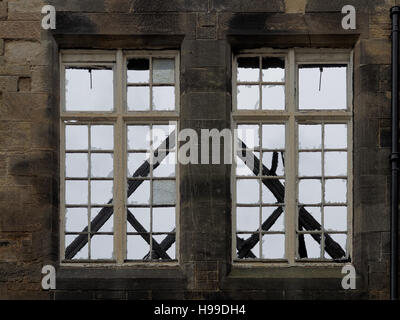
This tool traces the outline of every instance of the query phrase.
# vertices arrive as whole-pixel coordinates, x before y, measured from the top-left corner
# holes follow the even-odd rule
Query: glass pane
[[[114,137],[113,126],[111,125],[92,125],[91,128],[91,149],[94,150],[113,150],[114,142]]]
[[[84,259],[88,259],[88,244],[87,244],[71,259],[73,260]],[[67,247],[75,240],[78,235],[66,235],[65,238],[65,248],[69,248]]]
[[[322,221],[321,219],[322,213],[321,207],[304,207],[304,208],[316,221],[320,226]],[[307,231],[311,231],[318,230],[318,228],[314,228],[310,229],[307,229]]]
[[[330,125],[325,125],[325,149],[347,148],[347,125],[345,124],[328,124]]]
[[[284,110],[285,108],[285,87],[281,85],[263,85],[262,88],[262,109],[265,110]]]
[[[80,154],[81,153],[68,153],[66,154],[65,163],[66,177],[74,177],[72,178],[81,177],[88,177],[88,154],[84,153]]]
[[[175,79],[175,60],[173,59],[153,59],[153,83],[158,83],[162,84],[169,83],[174,83]]]
[[[300,152],[299,155],[299,176],[321,176],[322,172],[321,153],[319,152]]]
[[[127,92],[128,110],[131,111],[145,111],[150,109],[150,88],[146,86],[142,87],[128,87]]]
[[[321,203],[321,181],[319,180],[315,180],[309,179],[311,180],[300,180],[299,183],[299,202],[305,204],[314,204]]]
[[[259,81],[260,73],[260,66],[259,57],[248,57],[244,58],[238,58],[237,61],[238,66],[237,73],[237,81],[240,82],[257,82]]]
[[[257,125],[238,125],[238,133],[237,133],[239,141],[239,147],[242,148],[242,143],[241,145],[240,141],[244,142],[247,148],[252,149],[258,148],[260,144],[259,141],[259,126]]]
[[[266,58],[262,58],[262,81],[265,82],[284,82],[285,80],[285,60],[282,58],[268,57],[264,57]]]
[[[322,142],[321,144],[322,136],[321,125],[299,125],[299,149],[321,149],[322,147]]]
[[[257,85],[239,85],[237,88],[237,108],[239,109],[243,109],[254,110],[259,109],[260,101],[260,93],[259,86]]]
[[[276,221],[268,231],[284,231],[285,229],[284,223],[285,219],[285,215],[284,212],[282,212],[279,217]],[[277,207],[263,207],[262,210],[262,223],[263,223],[279,208]]]
[[[94,204],[107,204],[112,198],[113,200],[113,181],[91,181],[91,203]]]
[[[153,87],[153,109],[156,110],[167,111],[171,111],[175,109],[175,87],[164,86],[162,87]]]
[[[128,156],[128,176],[132,178],[135,173],[144,163],[146,161],[149,159],[149,154],[147,153],[129,153]],[[139,174],[135,175],[138,176],[138,175]]]
[[[128,60],[127,69],[127,77],[128,83],[149,83],[150,74],[149,67],[149,59],[144,59],[140,58],[138,59],[130,59]]]
[[[66,185],[65,198],[66,204],[87,204],[88,202],[88,181],[66,181]]]
[[[239,179],[241,180],[237,180],[237,203],[252,204],[260,203],[259,202],[260,200],[259,181],[255,179],[247,179],[249,180]]]
[[[322,110],[335,109],[347,109],[347,75],[346,77],[347,67],[329,67],[321,65],[322,66],[299,66],[299,109],[318,109]]]
[[[88,126],[84,125],[66,125],[65,127],[66,143],[66,150],[87,150],[88,148]]]
[[[129,208],[129,210],[136,219],[148,233],[150,230],[150,208]],[[134,228],[128,221],[127,224],[127,232],[140,232]]]
[[[238,234],[237,236],[245,241],[252,237],[258,240],[257,241],[256,245],[249,251],[255,256],[251,257],[251,259],[255,259],[255,258],[259,259],[260,258],[260,254],[259,239],[260,234]],[[244,258],[246,258],[245,256]]]
[[[176,156],[175,152],[172,152],[167,155],[158,167],[154,170],[153,171],[153,176],[156,177],[174,177],[175,175],[176,160]]]
[[[307,253],[307,258],[315,259],[317,258],[321,258],[321,248],[319,243],[313,238],[311,234],[305,234],[304,237],[305,245]]]
[[[326,152],[325,155],[325,175],[328,176],[346,176],[347,174],[347,152]]]
[[[262,125],[262,148],[276,150],[281,149],[285,149],[285,125],[278,125],[273,124],[269,125]]]
[[[247,153],[250,155],[249,160],[251,160],[245,163],[238,155],[236,158],[237,163],[236,170],[236,175],[241,176],[253,176],[255,175],[253,171],[255,163],[253,154],[254,155],[259,159],[260,152],[252,152],[249,150],[240,150],[241,154],[243,154],[243,152]]]
[[[91,154],[91,165],[92,177],[111,178],[113,177],[113,154],[109,153],[106,153],[102,154]]]
[[[127,259],[130,260],[143,260],[143,259],[149,252],[150,248],[146,241],[139,235],[128,235],[127,238]]]
[[[236,221],[237,231],[240,232],[246,231],[249,232],[253,232],[258,230],[260,221],[259,212],[260,211],[259,207],[237,207],[236,210],[237,214],[236,217]]]
[[[347,199],[347,181],[344,179],[330,179],[325,181],[325,201],[329,203],[346,203]]]
[[[66,210],[65,221],[65,231],[68,232],[83,232],[83,231],[88,225],[88,215],[87,208],[67,208]]]
[[[324,210],[324,226],[325,230],[334,231],[347,231],[347,207],[325,207]]]
[[[66,85],[65,93],[66,97],[66,111],[112,111],[114,106],[113,87],[113,70],[109,69],[97,70],[95,66],[93,69],[85,68],[80,69],[74,68],[66,68],[65,73],[66,81],[65,85]]]
[[[113,257],[113,236],[111,235],[96,235],[92,237],[91,242],[91,259],[112,259]]]
[[[162,205],[175,204],[176,200],[176,184],[174,180],[168,181],[170,180],[155,180],[157,181],[153,181],[153,204],[158,205]]]
[[[284,153],[282,152],[264,152],[262,162],[263,160],[263,165],[269,170],[273,169],[273,165],[276,160],[276,170],[275,172],[277,176],[283,176],[285,175],[284,164]]]
[[[268,235],[263,235],[262,240],[262,258],[265,259],[281,259],[285,258],[285,235],[281,234],[266,234]]]
[[[342,249],[346,252],[347,252],[347,235],[345,234],[329,234],[329,235],[332,239],[334,241],[339,244]],[[324,258],[330,259],[332,258],[329,254],[325,252]]]
[[[150,181],[130,180],[129,183],[137,183],[140,181],[141,183],[139,186],[132,194],[128,199],[128,203],[131,204],[149,204],[150,200]]]
[[[172,232],[175,228],[175,219],[176,211],[175,207],[170,207],[166,208],[153,208],[153,227],[152,231],[155,232]]]
[[[135,126],[128,126],[127,139],[128,137],[128,149],[131,150],[150,150],[150,141],[151,137],[150,132],[150,126],[144,126],[139,125]]]
[[[113,232],[114,226],[114,216],[112,215],[98,231],[95,232]],[[104,208],[92,208],[91,211],[91,221],[93,221],[97,216],[103,209]],[[94,232],[94,230],[91,230],[91,232]]]

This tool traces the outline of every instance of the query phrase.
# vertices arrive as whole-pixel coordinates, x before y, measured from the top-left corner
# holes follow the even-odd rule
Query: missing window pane
[[[257,82],[259,81],[260,73],[260,62],[259,57],[242,57],[237,59],[237,63],[238,67],[237,72],[237,81],[240,82]]]
[[[66,209],[65,220],[65,231],[68,232],[82,232],[88,225],[88,212],[87,208],[68,208]]]
[[[66,187],[65,194],[65,200],[66,204],[88,204],[88,181],[66,181],[65,183]]]
[[[244,241],[251,239],[250,238],[254,239],[255,244],[249,252],[251,254],[249,254],[243,258],[246,259],[259,259],[260,257],[260,248],[259,243],[260,235],[257,233],[253,233],[255,234],[238,234],[237,237],[238,237]]]
[[[97,260],[102,259],[107,259],[105,260],[113,259],[113,236],[111,235],[94,235],[91,239],[91,259]]]
[[[65,134],[66,142],[65,140],[66,146],[66,150],[87,150],[88,148],[88,126],[84,125],[66,125],[65,128]]]
[[[253,232],[258,230],[259,228],[260,222],[259,211],[260,211],[259,207],[237,207],[236,210],[236,219],[237,231],[240,232]]]
[[[322,126],[320,125],[299,125],[299,149],[307,150],[320,149],[322,148]]]
[[[150,88],[146,86],[142,87],[128,87],[127,92],[127,96],[128,110],[131,111],[146,111],[150,110]]]
[[[149,83],[150,76],[149,59],[144,59],[141,58],[137,59],[130,59],[128,60],[127,69],[127,77],[128,83]]]
[[[154,110],[165,111],[171,111],[175,109],[175,87],[171,86],[167,86],[159,87],[155,86],[154,88],[153,86],[153,96],[152,94],[153,101],[153,108]]]
[[[284,82],[285,80],[285,62],[283,58],[268,57],[264,57],[263,59],[262,57],[262,81],[265,82]]]
[[[152,137],[153,141],[152,146],[153,150],[155,150],[160,147],[175,129],[176,125],[170,124],[172,125],[153,125],[152,130]],[[174,145],[173,141],[170,141],[169,148],[172,149],[171,145]]]
[[[330,179],[325,181],[325,201],[328,203],[346,203],[347,199],[347,180],[343,179]]]
[[[114,87],[113,70],[102,67],[91,67],[89,68],[66,68],[65,73],[66,86],[65,90],[66,106],[66,111],[112,111],[114,104],[113,85]]]
[[[347,252],[347,235],[345,234],[329,234],[329,235],[335,243],[336,242],[342,248],[344,252]],[[332,257],[326,252],[325,251],[324,257],[327,259],[332,259]]]
[[[92,172],[91,175],[92,177],[107,178],[112,178],[113,176],[113,154],[109,153],[106,153],[102,154],[92,154],[91,157],[91,168]]]
[[[150,181],[146,180],[145,181],[137,180],[132,180],[129,182],[133,182],[137,183],[141,182],[137,189],[132,194],[128,199],[128,203],[131,204],[139,204],[137,205],[149,204],[150,200]]]
[[[113,200],[113,181],[91,181],[91,203],[94,204],[107,204],[112,198]]]
[[[114,216],[112,215],[97,232],[113,232],[114,228]],[[103,209],[104,208],[92,208],[91,211],[91,220],[93,223],[93,221]],[[93,232],[93,230],[90,231]]]
[[[175,79],[175,60],[173,59],[153,59],[153,83],[164,84],[170,84],[174,83]]]
[[[88,154],[86,153],[67,153],[65,157],[65,173],[66,177],[75,178],[84,178],[88,177]]]
[[[321,153],[322,152],[300,152],[299,155],[299,175],[300,177],[311,176],[321,176],[322,172]]]
[[[282,85],[263,85],[262,88],[262,109],[265,110],[284,110],[285,108],[285,87]]]
[[[285,257],[285,236],[282,234],[267,234],[262,236],[262,258],[265,259],[284,259]]]
[[[311,234],[304,234],[304,239],[306,251],[307,253],[307,257],[303,257],[306,258],[313,259],[317,259],[321,258],[321,248],[319,243],[315,240]],[[302,235],[298,235],[298,242],[302,241],[299,239],[301,236]],[[299,242],[298,246],[300,244]]]
[[[238,203],[249,204],[256,204],[260,202],[260,192],[259,185],[260,181],[255,179],[241,179],[237,180],[237,192],[236,190],[237,197],[237,201]]]
[[[325,137],[324,141],[325,149],[343,149],[347,148],[347,125],[345,124],[328,124],[326,125],[325,126]]]
[[[260,146],[259,137],[259,126],[257,125],[238,125],[238,136],[239,140],[243,142],[246,146],[247,148],[251,149],[255,149],[259,147]],[[239,148],[243,148],[241,144],[239,144]]]
[[[176,158],[176,153],[174,152],[170,152],[165,158],[158,167],[154,170],[153,171],[153,176],[156,177],[173,177],[175,176]]]
[[[325,230],[332,231],[347,231],[347,207],[325,207],[324,210],[324,226]]]
[[[304,207],[304,208],[312,217],[319,225],[321,225],[321,221],[322,213],[321,207]],[[312,228],[312,225],[310,225],[311,228],[307,230],[310,231],[314,231],[318,230],[317,226],[316,224],[314,228]]]
[[[285,174],[284,159],[284,153],[282,152],[264,152],[262,158],[263,165],[269,170],[271,174],[269,175],[274,176],[284,176]]]
[[[260,93],[259,86],[257,85],[239,85],[237,88],[237,107],[240,111],[240,109],[255,110],[259,109],[260,105]]]
[[[142,126],[138,125],[136,126],[128,126],[128,130],[127,134],[128,140],[128,149],[131,150],[150,150],[150,141],[151,137],[150,132],[150,126]]]
[[[254,172],[253,171],[255,163],[254,162],[254,155],[258,160],[260,157],[260,153],[258,152],[253,152],[249,150],[242,150],[240,151],[242,155],[243,156],[247,156],[247,154],[250,161],[245,163],[238,155],[236,158],[237,163],[236,166],[236,175],[239,176],[254,176]]]
[[[315,109],[319,110],[340,109],[347,109],[347,66],[309,65],[301,65],[299,68],[299,109]]]
[[[144,239],[139,235],[128,235],[127,238],[127,259],[130,260],[143,260],[144,257],[149,253],[150,249],[150,247]]]
[[[166,233],[171,232],[175,229],[175,218],[176,212],[175,207],[160,208],[156,207],[158,208],[153,208],[153,227],[152,231],[155,232],[162,232]]]
[[[347,174],[347,152],[325,152],[325,175],[328,176],[346,176]]]
[[[301,180],[300,179],[298,189],[299,187],[299,202],[303,204],[314,204],[321,203],[321,180],[312,179],[308,180],[309,179],[305,180]]]
[[[285,125],[277,124],[269,124],[267,125],[262,125],[262,138],[263,142],[262,144],[262,148],[266,149],[275,150],[285,149]]]
[[[268,187],[263,183],[262,184],[262,203],[265,204],[274,204],[278,203],[278,201],[277,199]],[[284,181],[282,180],[280,180],[281,184],[284,185]]]
[[[150,208],[129,208],[129,210],[133,215],[135,218],[142,226],[146,231],[150,231]],[[127,223],[127,232],[133,232],[131,233],[140,232],[134,228],[128,221]]]
[[[88,244],[87,244],[71,259],[74,260],[79,260],[83,259],[87,260],[89,258],[88,251]],[[65,238],[65,248],[66,248],[75,240],[78,235],[66,235]]]
[[[114,146],[114,133],[113,126],[111,125],[92,125],[91,128],[91,149],[94,150],[113,150]]]
[[[149,158],[149,154],[147,153],[129,153],[128,156],[128,173],[127,171],[128,177],[132,177],[135,173]]]
[[[283,232],[285,229],[284,222],[285,224],[285,212],[282,212],[279,217],[274,223],[268,231]],[[270,217],[275,213],[278,208],[279,207],[263,207],[262,210],[262,223],[263,223]]]

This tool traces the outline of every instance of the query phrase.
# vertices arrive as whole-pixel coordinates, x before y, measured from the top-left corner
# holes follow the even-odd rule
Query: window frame
[[[175,259],[167,260],[132,261],[127,259],[127,226],[126,211],[128,207],[126,194],[127,190],[127,126],[133,124],[167,124],[173,121],[178,131],[180,110],[180,54],[178,50],[97,50],[85,50],[67,49],[59,51],[60,89],[60,145],[59,149],[60,159],[60,202],[59,217],[60,224],[59,233],[60,237],[59,258],[60,265],[65,266],[138,266],[142,267],[165,266],[175,266],[179,264],[179,236],[180,232],[179,223],[179,166],[177,161],[175,167],[176,195],[175,216]],[[113,202],[114,210],[112,218],[114,222],[113,239],[113,260],[65,260],[65,215],[66,211],[65,194],[65,131],[66,121],[71,121],[75,124],[112,124],[114,128],[114,145],[113,154],[114,158],[113,193]],[[175,58],[175,111],[129,111],[127,104],[127,59],[133,57],[147,57]],[[112,111],[65,111],[65,69],[70,66],[80,66],[84,67],[97,66],[112,66],[113,73],[114,107]],[[175,145],[177,150],[177,134],[175,134]]]
[[[305,122],[318,124],[327,123],[336,123],[347,124],[347,238],[346,253],[351,260],[353,256],[353,112],[353,50],[343,49],[313,49],[293,48],[285,50],[266,48],[241,50],[232,55],[232,112],[231,121],[233,130],[237,128],[237,124],[285,124],[286,128],[285,133],[285,220],[285,259],[268,260],[258,259],[238,259],[236,255],[236,217],[237,197],[236,182],[237,178],[236,171],[236,142],[234,146],[234,162],[231,168],[232,214],[232,255],[231,262],[236,266],[258,265],[275,267],[280,266],[335,266],[350,262],[346,260],[338,262],[324,259],[296,260],[297,250],[297,231],[298,165],[298,125]],[[285,58],[285,110],[238,110],[237,105],[237,57],[253,57],[255,56],[278,57]],[[298,68],[299,64],[330,64],[347,65],[347,110],[298,110],[299,92],[298,88],[299,81]]]

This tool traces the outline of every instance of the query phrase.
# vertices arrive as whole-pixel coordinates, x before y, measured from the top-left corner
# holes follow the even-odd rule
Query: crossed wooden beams
[[[153,171],[157,168],[169,153],[169,150],[175,146],[175,131],[173,131],[153,154],[156,161],[146,160],[135,172],[132,177],[145,177],[149,175],[152,161]],[[146,255],[142,260],[157,259],[172,260],[167,253],[167,251],[175,241],[175,228],[169,233],[160,244],[152,237],[152,246],[153,250]],[[236,153],[241,159],[253,172],[257,177],[260,173],[260,161],[247,147],[244,142],[238,140],[242,148]],[[251,250],[257,243],[260,239],[256,233],[245,240],[237,236],[237,244],[238,258],[255,258]],[[66,248],[65,259],[71,259],[88,243],[88,226],[81,233],[87,233],[78,235],[72,243]],[[104,207],[99,213],[91,222],[89,236],[93,237],[98,230],[102,227],[113,214],[113,207]],[[321,226],[303,206],[299,210],[299,228],[307,230],[321,230]],[[268,188],[275,197],[278,203],[284,203],[285,188],[279,180],[275,179],[262,179],[262,183]],[[346,256],[345,252],[338,243],[333,240],[329,235],[325,235],[325,251],[335,260],[343,260]],[[147,231],[134,216],[128,208],[127,213],[127,220],[149,245],[150,243],[150,236]],[[268,231],[282,214],[283,209],[279,206],[264,222],[260,228],[264,231]],[[271,168],[270,170],[262,163],[262,176],[276,176],[275,172],[277,164],[277,153],[274,153]],[[134,193],[144,180],[129,180],[127,195],[128,199]],[[307,253],[303,235],[299,240],[299,253],[302,258],[307,257]],[[321,235],[317,234],[311,234],[314,240],[321,244]],[[107,204],[111,204],[113,200],[111,199]]]

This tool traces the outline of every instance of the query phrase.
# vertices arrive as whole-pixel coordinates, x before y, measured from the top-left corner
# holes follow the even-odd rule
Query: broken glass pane
[[[128,87],[127,92],[128,110],[131,111],[146,111],[150,109],[150,88],[147,86],[142,86],[140,87]]]
[[[265,234],[262,238],[262,258],[265,259],[281,259],[285,258],[285,235],[281,234]]]
[[[127,69],[127,77],[128,83],[149,83],[150,74],[149,67],[149,59],[138,58],[138,59],[134,58],[136,59],[130,59],[128,60]]]
[[[299,183],[299,202],[303,204],[314,204],[321,203],[321,180],[311,179],[309,180],[300,180]]]
[[[166,86],[158,87],[154,86],[153,89],[153,97],[152,95],[153,101],[153,109],[156,110],[167,111],[171,111],[175,109],[175,87],[171,86]]]
[[[153,208],[153,227],[152,231],[155,232],[165,232],[165,233],[174,231],[175,225],[175,219],[176,211],[175,207],[159,208],[158,206],[157,208]]]
[[[330,179],[325,181],[325,201],[328,203],[346,203],[347,199],[347,180],[343,179]]]
[[[257,239],[257,243],[256,244],[250,251],[255,257],[249,258],[250,259],[259,259],[260,257],[260,251],[259,242],[258,240],[260,236],[259,234],[238,234],[237,236],[245,241],[249,239],[251,237],[253,237]]]
[[[129,210],[146,231],[150,232],[150,208],[129,208]],[[128,221],[127,223],[127,232],[138,232]]]
[[[260,64],[259,57],[242,57],[237,59],[237,66],[238,64],[237,73],[237,81],[240,82],[257,82],[259,81],[260,73]]]
[[[321,149],[322,147],[322,142],[321,144],[322,136],[321,125],[299,125],[299,149],[308,150],[317,149]]]
[[[300,177],[305,176],[321,176],[322,172],[321,153],[319,152],[300,152],[299,155],[299,175]]]
[[[87,208],[67,208],[66,210],[65,221],[65,231],[68,232],[82,232],[88,225],[88,215]]]
[[[262,88],[262,109],[265,110],[284,110],[285,108],[285,87],[282,85],[263,85]]]
[[[325,175],[328,176],[346,176],[347,174],[347,152],[325,152]]]
[[[324,210],[324,226],[325,230],[334,231],[347,231],[347,207],[325,207]]]
[[[113,259],[113,236],[111,235],[94,235],[91,239],[91,259]]]
[[[237,213],[236,218],[237,231],[240,232],[253,232],[258,230],[259,228],[260,221],[259,220],[259,207],[237,207],[236,210]]]
[[[91,128],[91,149],[94,150],[113,150],[114,143],[114,139],[113,126],[111,125],[92,125]]]
[[[109,153],[100,153],[96,154],[91,154],[91,165],[92,177],[111,178],[113,177],[113,154]]]
[[[175,80],[175,60],[173,59],[153,59],[153,83],[164,84],[173,84]]]
[[[153,171],[153,176],[156,177],[173,177],[175,176],[176,158],[176,153],[174,152],[170,152],[165,158],[158,167],[154,170]]]
[[[275,124],[265,124],[267,125],[262,125],[262,141],[263,139],[262,148],[264,149],[277,150],[281,149],[285,149],[285,125]]]
[[[347,125],[345,124],[328,124],[330,125],[325,125],[325,139],[324,143],[325,145],[325,149],[342,149],[347,148]]]
[[[346,252],[347,252],[347,235],[345,234],[329,234],[329,235],[332,239],[334,241],[339,244],[342,249]],[[325,251],[324,257],[328,259],[332,259],[332,257],[326,252]]]
[[[73,260],[84,259],[88,259],[88,244],[87,244],[71,259]],[[65,238],[65,248],[66,248],[75,240],[78,235],[66,235]]]
[[[65,163],[66,177],[74,177],[72,178],[80,177],[84,177],[84,178],[88,177],[88,154],[86,153],[68,153],[66,154]]]
[[[88,126],[84,125],[66,125],[65,127],[66,143],[66,150],[87,150],[88,148]]]
[[[149,154],[147,153],[129,153],[128,156],[128,173],[127,171],[128,177],[132,177],[135,172],[140,168],[143,163],[149,159]]]
[[[260,202],[259,180],[253,179],[238,179],[237,182],[237,192],[236,190],[237,198],[237,203],[250,204],[255,204]]]
[[[128,203],[131,204],[149,204],[150,200],[150,181],[146,180],[142,182],[139,186],[132,194],[128,199]],[[130,182],[136,182],[135,180],[131,180]]]
[[[128,149],[131,150],[150,150],[150,141],[151,137],[150,132],[150,126],[134,125],[129,125],[127,134],[128,140]]]
[[[276,221],[268,231],[278,231],[276,232],[284,231],[285,227],[284,226],[285,214],[286,213],[282,212],[279,217]],[[263,207],[262,210],[262,223],[263,223],[279,208],[277,207]]]
[[[176,259],[176,246],[174,242],[171,247],[167,250],[167,253],[171,259]]]
[[[114,216],[112,215],[106,222],[97,232],[113,232],[114,226]],[[93,221],[97,216],[103,208],[92,208],[91,211],[91,221]],[[90,231],[93,232],[93,230]]]
[[[146,241],[139,235],[128,235],[127,238],[127,259],[130,260],[143,260],[143,259],[149,252],[150,248]]]
[[[347,67],[343,66],[339,66],[335,67],[322,65],[318,66],[312,65],[303,65],[299,67],[299,109],[317,109],[321,110],[338,109],[347,109]]]
[[[113,87],[114,89],[113,70],[100,67],[94,67],[92,68],[66,68],[65,73],[66,86],[65,90],[66,102],[66,111],[112,111],[114,104]]]
[[[304,238],[307,254],[307,258],[313,259],[320,258],[321,256],[321,248],[319,243],[315,240],[314,239],[311,234],[304,234]]]
[[[255,110],[259,109],[260,103],[260,93],[259,86],[257,85],[239,85],[237,88],[237,107],[239,110],[244,109],[251,110]]]
[[[176,185],[175,180],[156,180],[154,181],[153,182],[153,204],[158,205],[162,205],[175,204],[176,200]]]
[[[270,170],[275,168],[273,166],[276,160],[276,168],[275,172],[277,176],[283,176],[285,175],[284,164],[284,153],[280,152],[275,152],[277,153],[271,152],[264,152],[262,157],[263,165]]]
[[[66,183],[65,181],[66,185],[65,198],[66,204],[87,204],[88,202],[88,181],[68,181],[67,179]]]
[[[259,126],[257,125],[238,125],[238,130],[237,134],[240,141],[244,142],[247,148],[250,149],[254,149],[259,147],[260,146],[259,139]],[[238,148],[242,148],[241,142]]]
[[[91,203],[94,204],[107,204],[113,197],[113,181],[91,181]]]
[[[282,58],[269,57],[265,57],[263,58],[262,59],[262,81],[265,82],[284,82],[285,80],[285,60]]]

